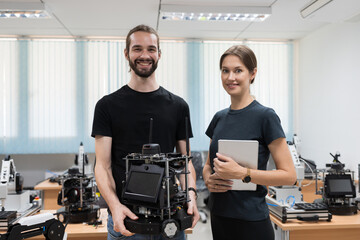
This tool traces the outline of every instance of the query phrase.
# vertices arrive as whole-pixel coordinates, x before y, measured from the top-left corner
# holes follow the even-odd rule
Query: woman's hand
[[[234,181],[221,179],[214,173],[215,174],[211,174],[206,180],[205,178],[205,183],[207,187],[210,192],[225,192],[232,189],[232,186],[233,182]]]
[[[214,158],[214,168],[215,174],[218,178],[223,179],[243,179],[245,176],[247,171],[246,168],[245,168],[241,166],[231,158],[223,155],[219,153],[216,153],[217,158]]]

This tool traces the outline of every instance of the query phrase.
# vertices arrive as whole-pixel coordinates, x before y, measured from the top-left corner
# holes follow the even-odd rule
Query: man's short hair
[[[157,38],[157,45],[158,51],[160,51],[159,44],[159,37],[157,32],[156,31],[156,30],[149,26],[145,25],[141,24],[143,25],[139,25],[130,30],[128,34],[127,33],[126,42],[126,50],[129,54],[130,43],[131,43],[130,37],[133,33],[138,32],[146,32],[152,34],[154,34]]]

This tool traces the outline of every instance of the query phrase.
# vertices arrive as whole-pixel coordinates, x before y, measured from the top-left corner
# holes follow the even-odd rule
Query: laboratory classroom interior
[[[356,197],[359,197],[359,179],[360,113],[360,79],[358,71],[360,63],[360,0],[228,0],[223,2],[214,0],[144,0],[128,1],[106,0],[0,0],[0,159],[10,155],[18,172],[24,177],[23,188],[30,191],[47,179],[63,173],[74,165],[81,143],[89,161],[90,171],[95,162],[95,152],[94,139],[90,136],[95,105],[98,100],[125,85],[130,78],[129,67],[124,55],[125,39],[129,30],[142,23],[155,28],[159,34],[162,53],[156,72],[157,81],[167,89],[183,98],[189,104],[191,120],[194,137],[190,139],[191,151],[201,153],[203,166],[210,141],[205,132],[213,116],[216,112],[229,106],[231,100],[221,86],[219,63],[220,55],[231,46],[242,43],[252,48],[258,59],[258,73],[250,93],[263,105],[273,108],[279,116],[288,141],[293,141],[296,133],[297,152],[302,158],[313,161],[318,169],[326,169],[326,164],[333,162],[334,156],[351,172],[356,188]],[[202,201],[207,189],[203,189],[198,200],[207,221],[199,222],[193,231],[186,235],[188,239],[211,239],[208,210]],[[297,239],[293,233],[300,230],[279,224],[280,233],[276,233],[277,239]],[[360,235],[344,223],[343,239],[358,239]],[[46,13],[30,13],[34,8],[44,9]],[[348,217],[359,224],[356,228],[360,229],[360,220],[354,219],[357,215]],[[308,229],[317,229],[320,225],[311,225]],[[15,14],[16,9],[24,12]]]

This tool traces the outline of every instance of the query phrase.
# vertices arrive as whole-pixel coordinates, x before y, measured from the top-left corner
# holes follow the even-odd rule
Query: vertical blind
[[[38,141],[45,141],[56,138],[71,138],[76,136],[76,103],[75,46],[74,41],[29,41],[28,74],[28,127],[28,138]],[[41,143],[42,146],[46,147],[45,143]]]
[[[158,69],[156,72],[156,78],[159,84],[168,90],[181,97],[187,100],[187,86],[188,82],[186,78],[187,69],[186,60],[187,62],[186,53],[186,44],[183,43],[185,42],[168,41],[166,42],[161,42],[160,48],[162,53],[158,65]]]
[[[125,47],[125,42],[113,41],[89,41],[83,43],[85,46],[86,63],[84,67],[85,71],[85,84],[86,94],[84,100],[86,103],[84,107],[86,111],[86,128],[84,137],[86,140],[91,133],[94,110],[97,101],[103,96],[115,91],[127,83],[130,78],[128,71],[129,69],[126,61],[123,55],[123,51]],[[87,143],[91,144],[91,140]]]
[[[257,59],[257,74],[254,82],[251,86],[250,90],[255,99],[265,106],[273,108],[277,113],[281,120],[283,128],[287,136],[291,137],[292,129],[290,122],[292,122],[292,113],[291,109],[292,103],[292,74],[291,70],[292,60],[292,45],[287,43],[272,43],[250,42],[209,42],[203,42],[203,48],[204,76],[202,86],[202,94],[204,97],[202,116],[202,122],[206,123],[199,126],[202,133],[204,133],[214,114],[218,111],[230,106],[230,98],[223,88],[221,82],[219,61],[222,54],[231,46],[241,44],[245,44],[253,50]]]
[[[103,96],[115,91],[128,82],[130,78],[129,65],[124,56],[125,40],[114,41],[66,40],[54,40],[0,40],[0,154],[27,153],[73,153],[77,151],[79,143],[83,141],[86,152],[94,152],[94,141],[90,136],[95,104]],[[265,106],[273,107],[280,117],[287,136],[292,136],[292,43],[240,42],[232,42],[160,41],[162,53],[156,73],[157,80],[162,86],[185,99],[189,103],[194,137],[191,141],[191,150],[204,150],[208,148],[209,140],[204,133],[213,115],[218,111],[230,105],[230,98],[222,88],[219,67],[219,58],[226,49],[235,44],[245,44],[254,50],[258,60],[258,73],[250,92]]]
[[[19,111],[18,107],[19,105],[19,83],[18,68],[19,56],[18,51],[19,45],[17,41],[13,40],[4,40],[0,42],[0,109],[0,153],[4,153],[5,145],[10,139],[14,139],[18,137]]]

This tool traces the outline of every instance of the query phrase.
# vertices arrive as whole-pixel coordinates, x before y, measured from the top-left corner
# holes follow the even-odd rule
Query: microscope
[[[326,165],[327,169],[319,170],[317,172],[322,172],[324,187],[318,191],[317,182],[317,176],[316,179],[316,186],[317,194],[321,194],[323,197],[323,202],[327,204],[330,212],[335,215],[348,215],[357,214],[357,207],[354,202],[356,195],[355,186],[353,181],[354,177],[354,172],[349,170],[350,169],[345,169],[345,165],[339,161],[340,153],[338,152],[334,155],[330,153],[333,158],[332,163]]]

